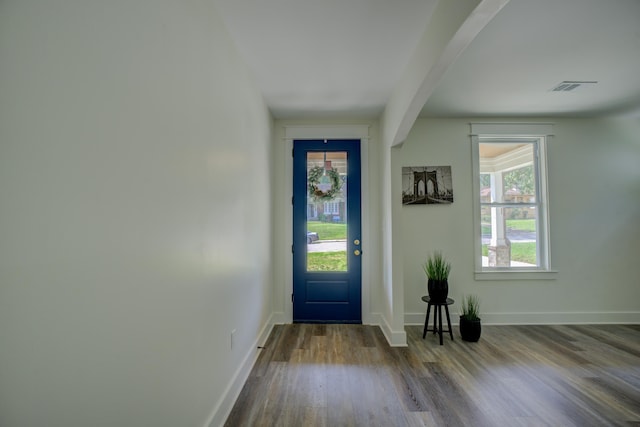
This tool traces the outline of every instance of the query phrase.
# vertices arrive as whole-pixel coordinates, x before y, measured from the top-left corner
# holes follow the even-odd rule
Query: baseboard
[[[364,316],[363,317],[363,324],[380,326],[382,324],[383,320],[383,316],[379,313],[369,313],[368,315]]]
[[[263,346],[270,334],[275,324],[278,324],[274,320],[274,313],[269,318],[263,327],[247,355],[244,358],[222,396],[217,403],[213,412],[205,426],[212,427],[219,427],[223,426],[231,411],[259,355],[258,346]]]
[[[274,325],[291,323],[291,319],[287,317],[286,313],[282,312],[273,312],[271,318],[272,324]]]
[[[486,325],[507,325],[530,324],[640,324],[640,311],[632,312],[538,312],[516,313],[481,313],[482,322]],[[425,311],[420,313],[405,313],[405,325],[424,325],[425,319]],[[451,323],[458,325],[459,315],[457,312],[451,312]]]
[[[393,347],[407,347],[407,339],[405,330],[399,331],[394,331],[389,324],[386,318],[380,313],[370,313],[370,320],[378,322],[373,324],[377,324],[381,329],[390,346]]]

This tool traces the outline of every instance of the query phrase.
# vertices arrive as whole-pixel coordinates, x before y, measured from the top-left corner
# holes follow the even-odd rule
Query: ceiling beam
[[[446,71],[479,33],[509,0],[440,0],[434,11],[423,35],[400,81],[396,86],[382,116],[382,138],[387,148],[401,144],[406,138],[420,112]]]

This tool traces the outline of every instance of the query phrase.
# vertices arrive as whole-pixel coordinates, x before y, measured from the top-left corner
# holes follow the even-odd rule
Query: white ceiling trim
[[[285,140],[304,139],[352,139],[369,140],[369,125],[285,125]]]
[[[493,136],[550,136],[554,135],[553,130],[553,124],[549,123],[470,123],[471,135],[486,136],[490,137]]]

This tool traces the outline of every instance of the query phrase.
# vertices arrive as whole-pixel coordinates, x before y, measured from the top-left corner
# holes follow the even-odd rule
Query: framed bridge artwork
[[[453,191],[451,166],[421,166],[417,167],[402,167],[402,201],[403,205],[442,204],[449,204],[453,203]]]

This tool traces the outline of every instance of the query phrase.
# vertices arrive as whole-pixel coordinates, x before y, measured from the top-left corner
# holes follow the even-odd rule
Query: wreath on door
[[[339,173],[334,169],[327,170],[320,166],[316,166],[309,170],[307,179],[309,194],[316,202],[321,201],[329,201],[334,199],[337,194],[341,189],[341,182]]]

